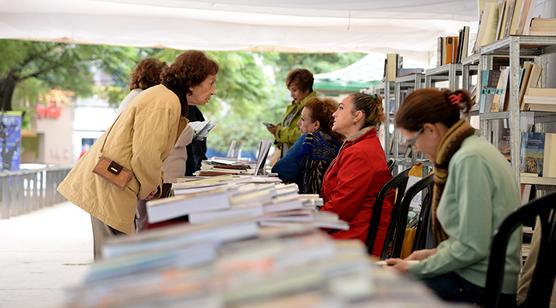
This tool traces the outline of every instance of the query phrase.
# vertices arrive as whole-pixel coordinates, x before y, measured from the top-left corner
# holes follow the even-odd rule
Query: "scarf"
[[[450,128],[441,140],[437,148],[435,161],[434,162],[434,180],[432,206],[432,225],[433,235],[437,245],[448,238],[448,236],[442,228],[437,217],[437,210],[448,176],[448,169],[449,163],[452,157],[459,149],[466,138],[474,134],[475,130],[470,124],[463,119],[461,119]]]

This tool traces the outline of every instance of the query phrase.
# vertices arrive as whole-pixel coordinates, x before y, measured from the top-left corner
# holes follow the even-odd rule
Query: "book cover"
[[[520,171],[523,173],[530,173],[537,174],[542,177],[543,167],[544,150],[545,140],[545,133],[529,132],[523,132],[521,138],[521,145],[520,156],[521,160],[520,165]]]

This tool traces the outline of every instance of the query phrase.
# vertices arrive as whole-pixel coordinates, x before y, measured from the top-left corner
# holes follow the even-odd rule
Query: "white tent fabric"
[[[116,45],[166,47],[181,49],[224,50],[266,50],[320,52],[401,52],[406,56],[428,57],[428,53],[436,48],[436,37],[443,35],[456,34],[461,27],[477,21],[477,1],[467,0],[282,0],[198,0],[192,1],[178,0],[0,0],[0,38],[26,39]]]

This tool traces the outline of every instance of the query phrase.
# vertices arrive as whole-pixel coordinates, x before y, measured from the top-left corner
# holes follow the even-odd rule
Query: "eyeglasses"
[[[417,140],[417,139],[422,132],[423,132],[423,128],[421,127],[413,137],[405,140],[403,143],[405,146],[410,147],[414,146]]]

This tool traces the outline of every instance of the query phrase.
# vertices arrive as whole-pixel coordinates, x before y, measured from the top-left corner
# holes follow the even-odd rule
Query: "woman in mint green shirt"
[[[492,236],[504,218],[518,207],[520,202],[519,190],[510,166],[501,153],[485,139],[474,134],[474,130],[464,119],[460,119],[460,111],[468,113],[472,103],[467,93],[462,91],[451,92],[434,89],[421,89],[413,92],[407,97],[396,114],[395,121],[407,143],[426,155],[434,162],[434,181],[432,215],[433,234],[438,246],[434,249],[416,251],[404,260],[398,259],[388,259],[388,263],[401,272],[408,272],[424,281],[437,295],[446,300],[482,304]],[[507,249],[503,282],[502,307],[514,307],[518,273],[520,269],[519,252],[520,244],[519,231],[512,238]],[[413,260],[418,262],[407,262]]]

